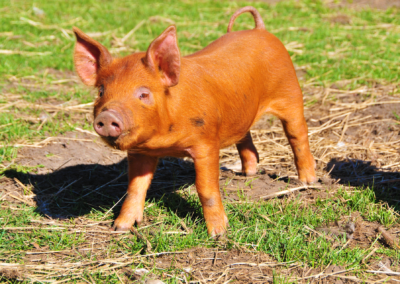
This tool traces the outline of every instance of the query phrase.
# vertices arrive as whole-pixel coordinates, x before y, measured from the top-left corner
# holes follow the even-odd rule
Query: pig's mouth
[[[129,133],[129,131],[127,131],[122,133],[117,137],[105,136],[101,136],[102,139],[106,141],[106,143],[110,145],[111,147],[115,148],[120,149],[120,144],[122,143],[122,139],[124,139]]]

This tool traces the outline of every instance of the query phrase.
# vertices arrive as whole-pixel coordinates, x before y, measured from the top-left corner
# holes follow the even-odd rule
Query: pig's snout
[[[117,138],[123,131],[123,123],[118,114],[114,111],[110,110],[108,110],[101,112],[95,119],[94,124],[94,128],[97,133],[101,136],[106,137],[110,137]]]

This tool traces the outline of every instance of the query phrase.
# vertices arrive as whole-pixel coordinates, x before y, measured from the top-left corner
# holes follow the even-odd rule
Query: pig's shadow
[[[81,216],[98,210],[103,212],[113,207],[126,193],[127,185],[127,161],[125,157],[121,162],[106,166],[98,164],[80,165],[70,166],[48,174],[21,173],[14,170],[5,171],[5,175],[9,177],[16,177],[26,185],[32,184],[38,212],[49,217],[62,219]],[[173,158],[160,159],[151,187],[147,193],[147,200],[151,200],[176,213],[179,217],[184,218],[189,215],[193,219],[202,218],[200,206],[176,193],[176,190],[192,185],[195,180],[195,172],[193,163]],[[112,209],[114,217],[118,216],[123,200]]]
[[[349,185],[364,188],[368,187],[372,188],[378,201],[386,202],[397,211],[400,212],[400,172],[396,171],[390,171],[390,167],[384,170],[372,165],[371,161],[367,161],[352,159],[339,160],[335,158],[328,162],[326,167],[326,171],[329,172],[330,177],[338,181],[339,184],[345,185]]]

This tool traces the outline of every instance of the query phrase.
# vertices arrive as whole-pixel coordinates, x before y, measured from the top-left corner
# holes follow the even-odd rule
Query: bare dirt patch
[[[182,271],[181,275],[175,275],[183,280],[189,275],[195,280],[202,282],[214,281],[218,282],[222,280],[223,282],[232,281],[236,283],[275,283],[278,279],[283,280],[296,281],[296,283],[309,283],[313,279],[322,284],[335,283],[333,284],[352,283],[359,283],[363,280],[374,281],[380,281],[379,277],[371,276],[367,277],[359,276],[355,276],[351,269],[338,265],[329,265],[323,268],[312,268],[297,262],[293,262],[279,263],[269,256],[263,253],[258,253],[234,249],[232,250],[223,250],[199,248],[194,248],[178,254],[165,254],[160,256],[153,260],[155,265],[160,269],[167,269],[173,267],[181,269]],[[383,263],[390,269],[392,262],[387,256],[378,262]],[[126,274],[131,275],[136,273],[133,271],[126,271]],[[379,265],[374,263],[370,266],[374,268]],[[397,282],[389,280],[385,283],[395,283]]]
[[[147,280],[160,278],[149,271],[155,267],[162,271],[167,271],[172,268],[181,272],[174,275],[164,272],[161,278],[168,278],[174,276],[185,283],[185,279],[191,278],[200,282],[217,281],[223,280],[238,283],[273,283],[277,279],[297,280],[302,281],[296,283],[308,283],[308,280],[316,277],[321,279],[319,283],[357,283],[360,279],[351,275],[348,270],[341,266],[331,265],[324,269],[313,269],[296,262],[279,263],[266,254],[239,250],[223,250],[200,248],[195,248],[182,252],[139,255],[122,255],[105,258],[99,254],[99,250],[86,248],[96,255],[96,261],[73,263],[68,262],[72,255],[85,254],[85,248],[79,248],[79,251],[65,252],[61,251],[52,255],[43,250],[34,250],[27,252],[26,263],[27,270],[24,265],[17,265],[0,271],[1,275],[10,279],[26,280],[32,278],[42,280],[41,271],[62,273],[75,274],[84,272],[83,267],[89,264],[95,264],[101,266],[111,262],[125,262],[132,265],[145,264],[146,268],[136,269],[125,268],[120,271],[124,284],[132,281],[145,279]],[[338,277],[345,278],[343,282],[334,282]],[[102,272],[107,274],[107,268]]]
[[[24,271],[20,269],[17,269],[13,268],[9,269],[3,268],[4,269],[0,269],[0,276],[2,276],[8,279],[13,280],[21,280],[23,279],[23,275]]]
[[[270,4],[275,4],[282,1],[283,0],[260,0],[258,1],[264,2]],[[254,0],[256,1],[258,0]]]
[[[76,132],[70,132],[60,137],[56,137],[44,145],[37,147],[24,147],[19,151],[18,160],[18,164],[26,166],[32,166],[43,165],[45,169],[41,170],[39,168],[39,174],[50,171],[52,172],[58,169],[79,165],[88,165],[92,164],[107,165],[114,164],[120,161],[122,157],[127,156],[124,152],[116,150],[106,146],[97,135],[93,135],[88,133]]]
[[[343,243],[338,242],[339,239],[346,239],[349,247],[356,248],[370,248],[376,240],[385,247],[389,247],[386,239],[382,235],[378,229],[382,225],[378,222],[366,222],[359,212],[354,212],[349,216],[342,216],[339,221],[316,228],[317,233],[322,234],[331,241],[333,246],[343,246]],[[394,225],[386,231],[391,238],[398,238],[400,231],[400,225]],[[369,264],[369,261],[365,262]]]
[[[329,18],[329,21],[332,23],[338,24],[345,25],[351,24],[351,18],[347,15],[341,14],[339,14]]]
[[[104,206],[109,207],[123,196],[126,190],[127,182],[126,172],[127,168],[126,153],[109,148],[102,142],[100,138],[87,133],[77,132],[70,132],[65,135],[54,138],[36,147],[23,147],[19,152],[18,159],[14,162],[22,166],[35,167],[34,171],[21,175],[11,170],[6,173],[10,178],[4,178],[0,181],[6,194],[4,200],[19,202],[29,197],[26,201],[32,204],[36,203],[42,213],[55,218],[66,218],[72,216],[68,203],[79,198],[84,203],[90,203],[96,210]],[[296,178],[279,180],[275,172],[260,167],[260,174],[252,178],[247,178],[230,170],[222,170],[220,176],[221,194],[229,201],[250,200],[256,200],[288,188],[303,185]],[[149,199],[155,198],[193,184],[195,179],[194,165],[191,161],[172,158],[160,159],[158,168],[148,194]],[[94,190],[95,195],[108,196],[93,201],[92,197],[80,198]],[[26,187],[34,194],[26,196]],[[101,187],[112,180],[116,180],[109,186]],[[86,210],[81,211],[80,215],[87,214]],[[58,206],[49,206],[57,201]],[[59,210],[65,206],[65,212]],[[22,186],[18,181],[22,182]]]
[[[400,7],[400,1],[398,0],[344,0],[340,1],[328,0],[329,1],[324,1],[326,2],[328,6],[336,8],[341,7],[348,7],[354,9],[354,8],[358,9],[363,8],[371,8],[375,9],[386,10],[390,8],[395,7],[397,8]],[[279,2],[282,2],[284,0],[253,0],[256,1],[265,2],[269,4],[275,4]]]
[[[162,256],[155,261],[162,268],[167,268],[172,264],[180,268],[184,271],[191,271],[190,275],[195,279],[199,281],[223,281],[223,283],[230,280],[236,283],[271,283],[278,278],[287,279],[297,279],[301,278],[310,279],[322,270],[316,270],[313,271],[296,262],[286,263],[279,263],[266,254],[260,253],[255,253],[237,250],[221,251],[209,249],[197,248],[191,250],[184,254],[176,255],[172,257],[168,255]],[[344,267],[338,267],[341,269],[336,271],[345,271]],[[326,281],[335,280],[327,276]],[[320,282],[323,283],[336,283],[334,282]],[[344,282],[348,284],[354,282]],[[305,273],[310,272],[308,276]]]
[[[367,7],[376,9],[385,10],[394,7],[400,7],[400,1],[398,0],[350,0],[352,1],[347,0],[343,0],[340,4],[334,4],[332,5],[342,6],[340,7],[346,6],[352,8],[367,8]]]
[[[56,209],[53,213],[48,206],[54,202],[56,197],[62,198],[63,197],[68,198],[65,193],[72,194],[73,190],[70,189],[68,185],[72,183],[84,190],[94,189],[93,186],[99,186],[114,178],[124,171],[118,165],[125,155],[108,147],[102,143],[98,137],[85,133],[75,132],[77,133],[68,133],[64,136],[50,140],[35,147],[24,147],[19,152],[17,163],[22,166],[34,167],[40,166],[33,171],[24,175],[19,175],[11,171],[7,174],[14,179],[4,179],[0,181],[4,186],[7,191],[8,196],[2,199],[16,202],[27,199],[23,192],[29,190],[33,193],[28,196],[32,199],[26,202],[35,202],[42,212],[51,216],[66,217],[71,214],[64,214]],[[19,183],[16,179],[25,184],[25,188]],[[103,170],[103,174],[99,173]]]
[[[311,148],[316,159],[319,176],[323,181],[328,175],[336,180],[341,179],[342,184],[363,185],[371,184],[373,180],[388,184],[389,180],[398,178],[399,152],[400,130],[398,116],[400,101],[398,95],[394,96],[398,89],[398,85],[386,86],[377,86],[369,88],[365,87],[352,91],[339,90],[332,86],[331,88],[305,87],[304,92],[308,98],[306,102],[305,114],[309,129],[309,136]],[[255,125],[253,135],[257,147],[261,153],[261,160],[260,165],[270,169],[282,170],[289,176],[295,176],[295,170],[292,163],[287,163],[291,158],[290,148],[283,134],[280,121],[272,117],[266,116]],[[282,176],[278,171],[277,175]]]

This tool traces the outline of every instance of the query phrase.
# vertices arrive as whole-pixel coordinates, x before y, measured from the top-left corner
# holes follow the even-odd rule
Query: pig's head
[[[123,58],[113,58],[105,47],[75,27],[74,32],[77,39],[74,52],[74,62],[76,70],[83,83],[89,86],[93,86],[98,89],[98,95],[94,104],[94,129],[110,146],[125,150],[145,142],[161,129],[162,120],[166,118],[166,97],[168,93],[168,89],[178,84],[180,71],[180,53],[177,44],[176,30],[175,26],[170,26],[157,38],[150,45],[147,52],[135,53]]]

